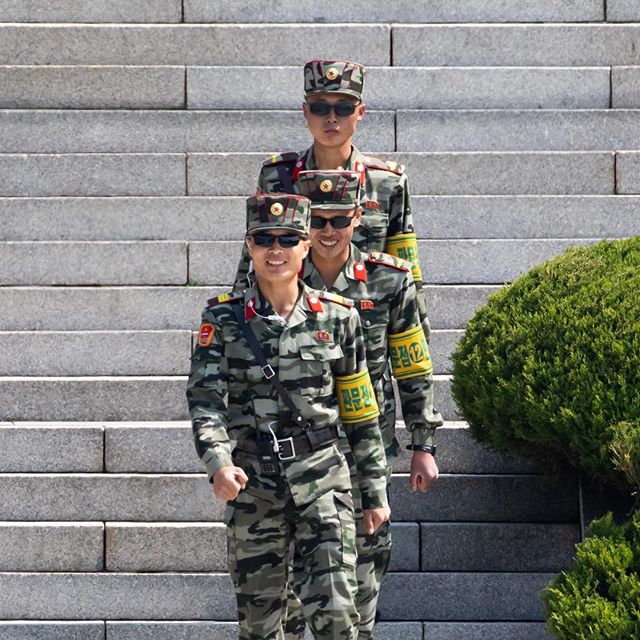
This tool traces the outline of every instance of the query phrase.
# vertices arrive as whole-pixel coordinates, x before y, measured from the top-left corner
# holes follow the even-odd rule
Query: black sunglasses
[[[311,216],[310,221],[310,227],[314,229],[324,229],[329,222],[334,229],[343,229],[349,226],[355,216],[338,216],[331,218],[326,218],[319,216]]]
[[[308,103],[309,107],[310,113],[317,116],[328,116],[333,109],[337,117],[344,117],[353,115],[356,109],[357,105],[351,102],[338,102],[334,104],[326,102],[320,101],[318,102],[314,102]]]
[[[271,248],[277,240],[282,248],[291,248],[297,246],[302,239],[300,235],[294,234],[276,235],[265,233],[256,233],[251,236],[256,245],[263,247]]]

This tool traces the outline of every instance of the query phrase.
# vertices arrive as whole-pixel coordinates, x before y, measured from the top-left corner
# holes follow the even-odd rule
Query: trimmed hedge
[[[468,324],[465,335],[453,356],[453,394],[475,438],[503,453],[547,463],[561,460],[623,486],[636,483],[633,474],[640,478],[640,448],[633,445],[640,442],[640,237],[573,249],[535,268],[508,287],[493,295]]]
[[[543,599],[549,628],[559,640],[629,640],[640,637],[640,512],[636,512],[630,521],[618,526],[610,514],[591,523],[588,539],[576,546],[576,559],[572,568],[562,573],[552,581],[543,594]]]

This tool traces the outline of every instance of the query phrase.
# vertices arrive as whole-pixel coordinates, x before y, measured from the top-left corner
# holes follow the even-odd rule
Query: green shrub
[[[572,568],[556,577],[542,595],[549,629],[561,640],[629,640],[640,638],[640,520],[640,512],[636,512],[630,521],[618,526],[610,514],[592,523],[588,538],[576,547],[576,559]]]
[[[490,298],[469,323],[465,335],[453,356],[453,394],[475,437],[500,452],[545,462],[562,460],[624,486],[637,481],[640,474],[640,450],[629,445],[640,441],[640,237],[573,249],[539,266]],[[632,478],[625,476],[626,471],[632,471]],[[623,455],[614,465],[613,459]]]

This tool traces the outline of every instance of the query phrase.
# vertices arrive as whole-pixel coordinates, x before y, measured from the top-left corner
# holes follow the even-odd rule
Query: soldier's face
[[[301,239],[295,247],[282,247],[276,239],[271,247],[258,245],[253,238],[249,237],[246,242],[249,254],[253,262],[254,269],[260,280],[271,282],[286,283],[293,279],[297,279],[302,263],[308,252],[310,244],[309,240]],[[260,235],[280,236],[285,235],[289,236],[293,232],[285,230],[269,230]]]
[[[360,209],[330,210],[316,209],[312,208],[311,214],[313,219],[318,219],[317,225],[320,219],[325,221],[324,227],[317,229],[312,227],[310,231],[310,238],[313,255],[326,260],[333,260],[345,262],[349,256],[351,242],[355,227],[359,224],[361,215]],[[335,218],[343,218],[350,217],[351,221],[347,227],[341,228],[334,228],[330,221]]]
[[[309,96],[303,104],[303,110],[307,125],[315,143],[328,147],[340,147],[348,143],[350,144],[358,122],[364,118],[366,107],[355,98],[344,94],[332,93],[321,93]],[[350,103],[356,105],[353,115],[338,116],[333,108],[327,115],[314,115],[311,111],[309,105],[317,102],[323,102],[332,106],[338,103]]]

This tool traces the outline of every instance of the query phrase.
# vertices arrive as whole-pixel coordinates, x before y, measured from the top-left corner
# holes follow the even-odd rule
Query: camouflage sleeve
[[[423,327],[428,343],[430,339],[431,330],[427,312],[427,306],[417,240],[411,209],[408,181],[407,175],[403,173],[400,178],[390,198],[389,209],[389,223],[385,248],[385,252],[409,261],[413,264],[413,277],[416,282],[418,303],[423,319]]]
[[[412,443],[417,444],[434,444],[434,429],[442,424],[442,418],[433,405],[433,369],[424,324],[424,318],[419,304],[417,284],[412,281],[411,275],[407,273],[403,285],[399,290],[391,314],[389,332],[389,349],[394,375],[397,381],[403,418],[407,428],[412,434]]]
[[[359,317],[355,309],[351,309],[342,342],[343,357],[336,361],[334,372],[341,420],[355,459],[358,483],[362,497],[363,509],[369,509],[389,506],[386,491],[386,461],[384,448],[378,422],[378,410],[366,363],[365,345]]]
[[[410,195],[407,175],[403,172],[398,178],[398,180],[391,194],[389,201],[389,221],[387,237],[415,233],[415,230],[410,203]]]
[[[210,482],[216,471],[223,467],[232,465],[231,450],[227,429],[227,407],[224,399],[227,389],[227,371],[223,340],[219,329],[219,325],[210,309],[206,308],[203,313],[196,346],[191,361],[191,368],[186,392],[192,424],[193,434],[197,453],[205,465]]]

